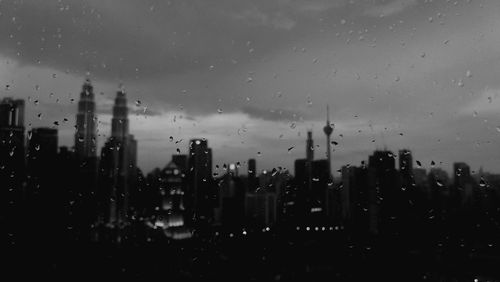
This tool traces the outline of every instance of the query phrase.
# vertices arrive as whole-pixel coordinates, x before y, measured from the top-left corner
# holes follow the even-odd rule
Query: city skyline
[[[58,280],[72,277],[105,280],[237,281],[500,281],[500,4],[498,0],[69,0],[0,0],[0,235],[6,263],[0,268],[6,277]]]
[[[0,45],[1,97],[12,96],[26,99],[26,121],[36,126],[57,121],[62,145],[73,144],[75,107],[83,77],[89,72],[95,88],[101,135],[109,132],[112,105],[115,91],[121,81],[127,89],[131,110],[130,127],[139,143],[140,166],[146,171],[162,164],[178,148],[186,150],[188,137],[204,137],[216,143],[214,159],[220,163],[235,162],[262,153],[261,163],[265,168],[279,165],[289,167],[303,153],[289,147],[299,148],[307,129],[312,128],[315,140],[320,136],[324,122],[324,105],[330,104],[332,121],[337,127],[331,139],[339,143],[332,157],[333,172],[346,162],[360,163],[372,149],[386,145],[391,148],[409,147],[423,164],[442,162],[449,169],[453,162],[465,160],[476,170],[482,164],[487,170],[500,171],[499,157],[498,108],[498,71],[496,60],[499,3],[492,1],[433,2],[405,0],[383,1],[283,1],[278,3],[237,1],[229,8],[221,0],[208,7],[201,2],[139,3],[123,1],[105,4],[98,1],[50,1],[42,6],[34,2],[20,4],[4,3],[5,14],[15,13],[15,17],[3,17],[0,32],[6,39]],[[324,155],[325,143],[319,143],[318,155]],[[97,143],[102,147],[107,136],[100,136]],[[176,30],[159,31],[166,26],[177,26]],[[163,142],[172,135],[175,142]],[[198,24],[194,27],[188,23],[194,19]],[[271,163],[273,159],[280,159],[280,164]],[[216,15],[219,21],[210,22]],[[82,40],[72,40],[74,35]]]
[[[133,144],[133,158],[134,168],[141,157],[137,155],[137,150],[138,142],[134,139],[133,132],[129,135],[128,113],[129,109],[124,88],[120,83],[112,112],[113,113],[111,121],[113,125],[108,140],[103,146],[99,146],[94,142],[95,136],[91,131],[99,131],[98,127],[90,128],[88,133],[80,133],[83,128],[88,128],[81,125],[75,125],[76,132],[74,136],[74,146],[70,147],[75,153],[78,158],[82,159],[80,151],[87,151],[87,155],[83,158],[90,158],[100,156],[101,150],[105,150],[106,145],[110,142],[114,142],[118,139],[130,139]],[[389,148],[385,146],[382,148],[378,147],[369,152],[359,163],[344,163],[336,170],[329,166],[328,170],[333,177],[338,179],[342,177],[342,168],[346,165],[355,167],[364,163],[369,160],[369,153],[384,151],[391,152],[395,161],[399,162],[398,169],[407,170],[406,166],[411,167],[410,172],[415,168],[429,170],[429,172],[433,169],[444,169],[448,174],[453,175],[455,170],[454,167],[457,163],[466,163],[469,165],[466,161],[458,161],[451,164],[449,168],[433,160],[427,166],[417,159],[413,159],[413,151],[405,147],[399,148]],[[94,108],[87,105],[89,96],[94,97],[92,82],[87,76],[83,84],[81,96],[78,102],[79,108],[77,112],[77,117],[90,113],[90,117],[87,122],[99,120],[94,114]],[[215,170],[214,178],[220,174],[218,169],[225,167],[229,172],[229,165],[238,165],[239,170],[243,176],[249,170],[248,161],[256,159],[251,156],[242,160],[236,160],[232,162],[220,163],[212,161],[212,149],[210,149],[210,156],[211,170]],[[315,151],[318,145],[314,145],[313,130],[307,129],[307,136],[304,140],[305,148],[303,157],[307,160],[326,160],[330,165],[331,161],[329,155],[315,157]],[[330,141],[330,132],[333,132],[334,124],[330,122],[329,107],[327,104],[326,109],[326,125],[323,129],[324,138],[327,140],[327,145],[338,145],[336,141]],[[181,148],[176,148],[176,154],[172,154],[171,157],[175,155],[184,156],[188,154],[193,142],[201,140],[206,143],[209,139],[203,138],[189,137],[190,144],[185,154]],[[25,130],[30,141],[31,132],[39,130],[41,131],[54,130],[57,138],[59,132],[57,127],[40,126]],[[287,167],[276,165],[271,167],[260,167],[254,173],[258,174],[266,171],[270,171],[278,167],[285,169],[293,176],[293,167]],[[25,100],[16,100],[11,97],[4,97],[5,102],[12,101],[16,103],[22,103],[22,111],[24,111]],[[143,171],[143,173],[149,173],[156,169],[162,169],[168,166],[172,162],[168,160],[163,165],[157,166],[148,171]],[[402,152],[409,152],[410,156],[410,161],[400,159]],[[472,170],[472,174],[476,174],[484,172],[484,168],[481,164],[478,170]],[[80,148],[81,144],[92,147],[84,150]],[[24,112],[23,112],[20,123],[24,124]],[[288,148],[289,151],[295,149],[295,146]],[[485,171],[488,173],[498,173],[495,171]],[[68,146],[63,144],[58,148]],[[20,118],[16,117],[13,122]],[[15,115],[19,115],[18,111]]]

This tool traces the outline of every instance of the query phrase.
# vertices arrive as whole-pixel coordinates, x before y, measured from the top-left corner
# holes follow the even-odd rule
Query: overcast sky
[[[500,172],[500,7],[500,1],[486,0],[201,0],[142,1],[108,0],[11,1],[2,0],[0,6],[0,96],[22,97],[27,100],[27,126],[51,126],[59,120],[60,145],[72,145],[78,96],[86,74],[92,79],[98,102],[100,147],[109,134],[112,102],[119,84],[124,84],[131,107],[131,132],[139,141],[139,165],[146,172],[165,165],[178,148],[186,154],[190,137],[205,137],[214,151],[214,164],[237,162],[245,163],[248,158],[256,158],[259,169],[281,166],[293,169],[293,160],[305,157],[305,131],[311,128],[317,145],[316,158],[324,158],[326,141],[322,129],[325,123],[326,103],[331,107],[331,120],[335,125],[333,163],[334,170],[347,163],[357,165],[375,149],[386,147],[395,152],[403,148],[411,149],[415,158],[428,167],[432,160],[449,171],[454,161],[467,161],[476,171],[481,164],[488,170]]]

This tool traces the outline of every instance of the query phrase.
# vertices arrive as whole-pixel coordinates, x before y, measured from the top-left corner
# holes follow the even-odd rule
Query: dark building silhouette
[[[12,234],[14,225],[20,223],[15,220],[15,216],[19,215],[22,210],[21,201],[24,193],[23,188],[23,183],[25,171],[24,120],[24,100],[8,98],[5,98],[0,101],[0,202],[0,223],[8,233]]]
[[[373,175],[365,164],[359,167],[351,166],[343,166],[341,170],[342,174],[342,184],[340,190],[340,206],[341,222],[349,228],[355,234],[360,235],[378,232],[378,205],[377,192],[373,184]]]
[[[193,220],[201,222],[211,222],[213,219],[213,210],[216,205],[217,201],[216,189],[212,177],[212,150],[208,147],[208,143],[206,139],[193,139],[190,141],[189,152],[189,168],[188,173],[189,185],[189,204],[190,210],[193,214]]]
[[[312,131],[308,131],[307,133],[306,150],[306,172],[307,190],[310,192],[312,189],[312,169],[313,171],[312,163],[314,159],[314,143],[312,137]]]
[[[331,123],[330,122],[329,107],[327,104],[327,115],[326,124],[323,129],[324,132],[326,136],[326,152],[328,167],[328,174],[330,178],[331,176],[331,142],[330,137],[333,132],[334,129]]]
[[[371,183],[370,184],[376,192],[379,202],[379,212],[374,213],[378,215],[379,231],[393,235],[400,230],[405,220],[403,214],[405,213],[406,201],[404,192],[401,188],[399,181],[399,175],[395,166],[395,159],[392,152],[386,150],[382,151],[375,151],[372,156],[369,157],[369,166]]]
[[[27,193],[30,197],[40,193],[44,194],[49,193],[55,183],[55,178],[59,175],[52,165],[57,156],[58,150],[58,133],[57,129],[49,128],[34,128],[28,132],[28,137],[27,170],[27,178],[28,182]]]
[[[310,208],[311,213],[314,213],[324,215],[326,214],[327,204],[327,190],[330,179],[329,167],[327,159],[313,161],[312,166],[312,173],[311,182],[312,180],[310,196],[311,197]]]
[[[248,191],[255,191],[256,187],[257,189],[257,185],[256,170],[257,170],[256,161],[255,159],[249,159],[248,162]]]
[[[113,114],[111,132],[111,136],[107,141],[102,149],[100,165],[99,198],[101,212],[100,221],[109,225],[120,228],[128,224],[129,200],[130,193],[135,189],[135,184],[137,176],[136,162],[137,156],[137,143],[133,136],[129,134],[129,127],[127,101],[125,92],[121,89],[117,93],[113,110]]]
[[[71,201],[73,205],[72,215],[76,222],[80,223],[80,226],[76,229],[80,229],[82,233],[82,237],[91,236],[83,233],[89,232],[89,226],[97,219],[97,205],[96,200],[98,176],[97,139],[96,140],[97,130],[97,121],[94,89],[88,77],[84,83],[81,90],[76,117],[74,148],[74,160],[77,166],[77,174],[71,185]]]
[[[225,228],[230,229],[234,229],[242,226],[244,222],[244,218],[245,206],[244,207],[245,189],[242,179],[238,175],[238,167],[234,164],[229,164],[226,168],[225,173],[215,180],[218,186],[219,193],[218,197],[219,201],[216,213],[217,221]]]
[[[186,173],[188,169],[188,155],[178,154],[176,155],[172,155],[172,161],[182,173]]]
[[[186,239],[192,237],[192,230],[188,227],[186,218],[187,216],[184,201],[186,186],[185,170],[176,163],[183,159],[174,155],[171,162],[167,164],[161,173],[159,189],[160,195],[160,204],[156,215],[155,224],[162,229],[164,233],[167,237],[175,240]]]
[[[93,87],[88,77],[82,87],[82,90],[80,94],[80,99],[78,103],[78,112],[76,116],[75,150],[76,155],[78,159],[82,160],[94,157],[96,156],[97,140],[96,141],[97,119],[95,113],[95,104]]]
[[[453,164],[454,178],[454,184],[450,192],[451,194],[452,201],[456,207],[468,203],[472,200],[473,192],[473,180],[471,175],[470,166],[464,162],[457,162]]]
[[[413,173],[413,160],[412,156],[411,151],[407,149],[402,149],[404,150],[399,150],[399,169],[401,173],[405,175],[409,175]]]
[[[288,192],[293,194],[293,199],[286,200],[287,203],[293,203],[293,213],[291,207],[286,208],[297,217],[299,221],[324,221],[326,216],[334,214],[331,210],[334,204],[333,193],[329,188],[332,183],[329,160],[330,159],[314,160],[314,143],[312,137],[312,132],[308,130],[306,144],[306,159],[296,159],[294,165],[295,176],[294,183],[295,189]]]

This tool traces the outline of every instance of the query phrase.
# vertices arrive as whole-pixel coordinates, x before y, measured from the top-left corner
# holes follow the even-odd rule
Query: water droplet
[[[340,23],[343,25],[345,25],[347,21],[345,19],[341,19]]]
[[[141,101],[139,100],[138,99],[135,103],[135,104],[138,108],[141,104]]]
[[[480,179],[479,186],[482,187],[486,187],[487,183],[486,185],[486,182],[482,176]]]
[[[469,70],[467,70],[466,73],[466,77],[471,78],[472,76],[472,72]]]

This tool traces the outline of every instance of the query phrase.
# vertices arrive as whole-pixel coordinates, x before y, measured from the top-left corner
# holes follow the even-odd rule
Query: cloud
[[[459,109],[458,113],[463,116],[476,116],[481,115],[485,116],[494,115],[498,114],[500,107],[500,89],[495,89],[485,88],[474,98]]]
[[[366,8],[365,15],[376,17],[385,16],[391,16],[399,13],[409,8],[418,4],[418,0],[393,0],[387,4],[383,3]]]
[[[32,65],[41,64],[59,69],[84,72],[88,70],[104,78],[123,79],[162,76],[166,74],[183,73],[200,69],[208,69],[212,64],[224,65],[219,61],[221,57],[237,58],[239,62],[245,62],[252,58],[249,49],[245,44],[249,41],[259,41],[259,52],[277,49],[293,36],[283,34],[295,28],[308,15],[310,22],[316,19],[310,15],[310,11],[319,11],[338,6],[339,1],[325,1],[321,0],[307,1],[270,1],[216,0],[208,2],[199,0],[189,1],[124,1],[68,0],[64,1],[48,0],[43,2],[35,1],[8,1],[2,3],[2,15],[0,19],[0,36],[8,39],[0,41],[0,52],[25,64]],[[228,66],[232,65],[228,59]]]
[[[297,111],[282,109],[262,109],[257,107],[251,106],[246,106],[241,108],[242,112],[249,115],[252,118],[267,120],[272,121],[296,121],[305,119],[305,114]]]

